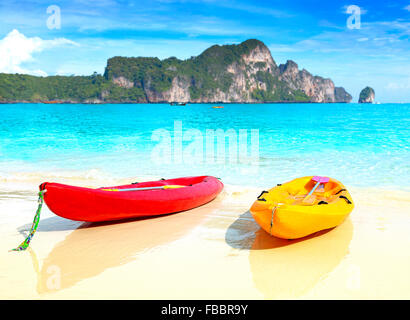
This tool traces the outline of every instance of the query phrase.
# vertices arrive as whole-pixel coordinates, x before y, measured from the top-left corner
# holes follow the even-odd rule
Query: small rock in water
[[[375,93],[374,89],[370,87],[365,87],[360,93],[359,99],[358,102],[361,103],[374,103],[375,99]]]

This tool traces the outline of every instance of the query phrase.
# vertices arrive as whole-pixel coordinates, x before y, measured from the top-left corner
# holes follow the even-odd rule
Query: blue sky
[[[402,1],[320,1],[306,0],[302,1],[188,0],[129,1],[121,0],[99,0],[43,1],[7,0],[0,3],[0,72],[17,72],[41,75],[68,74],[90,74],[95,71],[103,73],[107,58],[114,56],[147,56],[188,58],[193,55],[197,55],[213,44],[238,43],[250,38],[256,38],[264,42],[270,49],[273,57],[278,64],[290,59],[314,74],[332,78],[337,86],[344,86],[356,101],[361,89],[368,85],[376,89],[376,100],[382,102],[410,102],[410,0]],[[347,24],[350,14],[345,12],[351,4],[360,7],[360,28],[350,29]],[[47,22],[53,14],[46,9],[55,4],[61,11],[61,27],[49,29]]]

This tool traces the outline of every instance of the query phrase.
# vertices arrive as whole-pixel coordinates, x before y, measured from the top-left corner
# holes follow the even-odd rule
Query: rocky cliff
[[[327,103],[340,102],[350,102],[352,98],[342,87],[336,87],[331,79],[326,79],[318,76],[314,76],[304,69],[300,70],[295,62],[288,60],[286,63],[279,66],[279,79],[285,82],[292,90],[299,90],[306,94],[311,102]]]
[[[358,102],[361,103],[374,103],[375,99],[375,93],[374,89],[370,87],[365,87],[360,93]]]
[[[246,103],[269,102],[350,102],[352,98],[343,88],[335,86],[332,80],[312,75],[306,69],[300,70],[295,62],[288,60],[285,64],[278,66],[272,57],[268,48],[260,41],[252,39],[237,45],[213,46],[206,50],[200,55],[187,60],[181,60],[174,58],[162,60],[155,58],[132,58],[116,57],[109,59],[105,73],[106,79],[123,88],[136,88],[143,92],[142,99],[151,102],[231,102]]]
[[[343,88],[335,86],[332,80],[313,75],[304,69],[300,70],[295,62],[288,60],[285,64],[277,65],[268,48],[260,41],[253,39],[235,45],[215,45],[207,49],[198,56],[183,60],[173,57],[161,60],[157,58],[145,57],[115,57],[108,59],[104,75],[94,74],[90,76],[61,76],[39,77],[15,74],[0,74],[0,102],[44,102],[51,101],[79,103],[126,103],[171,102],[214,103],[218,102],[235,103],[292,102],[350,102],[352,98]]]

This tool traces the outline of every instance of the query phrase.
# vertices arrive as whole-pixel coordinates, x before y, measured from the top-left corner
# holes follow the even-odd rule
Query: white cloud
[[[408,79],[403,79],[403,81],[399,82],[389,82],[386,87],[387,89],[396,90],[410,89],[410,78],[406,78]]]
[[[404,7],[404,10],[410,11],[410,5],[406,5],[408,6]]]
[[[23,67],[24,63],[34,60],[33,54],[55,47],[66,45],[78,45],[78,44],[70,40],[64,38],[60,38],[49,40],[44,40],[38,37],[27,37],[15,29],[0,40],[0,72],[5,73],[17,73],[37,75],[42,76],[47,76],[46,72],[39,70],[29,70]]]

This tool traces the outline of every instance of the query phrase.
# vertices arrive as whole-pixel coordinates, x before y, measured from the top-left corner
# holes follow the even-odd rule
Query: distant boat
[[[171,102],[170,105],[175,106],[185,106],[186,104],[187,103],[179,102]]]
[[[222,106],[214,106],[211,108],[225,108]]]

